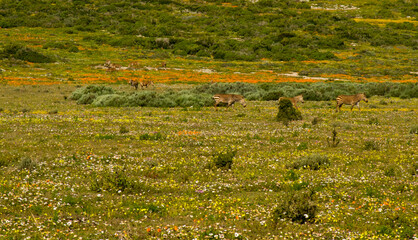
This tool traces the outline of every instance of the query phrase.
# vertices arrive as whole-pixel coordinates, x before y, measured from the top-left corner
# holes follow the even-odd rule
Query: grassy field
[[[139,1],[0,1],[0,221],[0,239],[418,239],[418,163],[417,159],[418,63],[416,4],[411,1],[343,0],[289,1],[266,0],[260,1]],[[300,104],[303,121],[277,122],[278,101],[266,101],[305,93],[305,104]],[[71,93],[91,84],[112,88],[114,94],[89,105],[77,104]],[[213,93],[208,90],[242,94],[249,100],[246,109],[238,104],[233,109],[208,107]],[[344,106],[342,112],[335,114],[335,101],[318,101],[333,99],[340,94],[356,94],[361,89],[369,96],[369,103],[361,102],[361,111]],[[152,92],[132,94],[136,91],[127,84],[131,80],[153,80]],[[154,107],[93,107],[98,105],[142,106],[144,101]],[[86,104],[96,93],[83,95]]]
[[[346,105],[341,113],[335,113],[335,102],[307,102],[301,105],[303,120],[290,122],[287,126],[274,120],[278,110],[276,101],[249,101],[247,108],[237,105],[233,109],[206,107],[197,109],[189,108],[98,108],[78,104],[68,98],[77,86],[69,84],[47,85],[0,86],[0,239],[176,239],[207,239],[409,239],[417,237],[418,214],[417,183],[417,120],[418,99],[371,97],[368,104],[361,102],[361,113],[356,108],[352,113]],[[157,90],[182,89],[189,85],[156,83]],[[216,159],[232,160],[231,169],[220,169]],[[118,90],[133,91],[127,84],[117,85],[108,85]],[[302,220],[292,219],[291,214],[302,216]],[[332,140],[334,128],[337,134],[336,141]]]

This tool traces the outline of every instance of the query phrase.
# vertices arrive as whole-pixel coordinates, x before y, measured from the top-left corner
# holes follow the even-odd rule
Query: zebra
[[[145,81],[140,81],[140,83],[139,83],[141,87],[142,90],[143,88],[144,87],[148,88],[148,86],[154,85],[153,81],[149,80],[143,80]]]
[[[215,101],[215,108],[217,107],[219,103],[226,103],[228,104],[227,107],[233,106],[235,102],[239,102],[243,107],[246,107],[246,102],[243,96],[242,95],[232,94],[217,94],[212,97]]]
[[[299,96],[291,97],[293,98],[281,97],[279,98],[278,103],[280,103],[280,100],[285,99],[290,100],[297,110],[298,109],[299,109],[297,105],[298,102],[300,102],[304,103],[304,100],[302,95],[297,95]]]
[[[136,91],[138,88],[138,83],[139,85],[138,81],[134,80],[131,79],[129,82],[130,85],[135,88]]]
[[[341,110],[342,104],[351,105],[351,112],[355,104],[357,106],[360,112],[360,108],[359,104],[362,100],[367,103],[368,101],[365,94],[363,93],[358,93],[360,94],[352,95],[339,95],[336,99],[336,104],[337,102],[336,108],[336,112],[342,111]]]

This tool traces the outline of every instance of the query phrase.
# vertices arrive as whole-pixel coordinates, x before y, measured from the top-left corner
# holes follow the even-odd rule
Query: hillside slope
[[[52,0],[42,1],[26,0],[20,1],[6,0],[0,2],[0,28],[28,27],[63,28],[70,32],[92,32],[101,33],[86,38],[100,44],[108,44],[119,47],[139,46],[145,49],[164,49],[173,54],[183,56],[190,55],[227,60],[241,60],[250,61],[266,58],[274,60],[317,60],[338,59],[332,52],[359,43],[367,43],[376,47],[401,45],[414,50],[418,49],[418,24],[417,20],[418,6],[417,2],[406,0],[396,1],[316,1],[312,2],[288,0],[284,1],[274,0],[248,1],[196,1],[174,0],[144,1],[76,1]],[[382,22],[377,19],[387,19]]]

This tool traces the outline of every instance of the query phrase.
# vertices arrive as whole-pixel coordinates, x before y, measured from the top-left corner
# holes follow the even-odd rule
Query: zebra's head
[[[299,95],[294,97],[295,102],[299,102],[304,103],[303,95]]]
[[[365,94],[363,93],[361,93],[360,96],[361,96],[361,100],[366,101],[364,102],[368,103],[368,100]]]
[[[245,106],[247,105],[245,100],[244,97],[241,101],[240,99],[240,103],[241,103],[243,107],[247,107]]]

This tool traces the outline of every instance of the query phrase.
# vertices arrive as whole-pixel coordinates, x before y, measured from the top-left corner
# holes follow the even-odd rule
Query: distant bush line
[[[280,97],[293,97],[297,95],[302,94],[305,100],[312,101],[324,101],[333,100],[339,95],[350,95],[358,93],[364,93],[369,97],[375,96],[398,97],[406,99],[409,98],[418,98],[418,85],[413,83],[342,83],[269,83],[253,84],[236,82],[238,83],[225,83],[205,84],[197,86],[193,91],[200,93],[214,94],[221,93],[233,93],[243,95],[246,99],[251,100],[265,101],[276,100]]]
[[[312,101],[326,101],[333,100],[340,94],[351,95],[361,92],[365,93],[368,97],[376,96],[397,97],[406,99],[418,97],[418,85],[406,83],[310,83],[269,83],[255,84],[236,82],[238,83],[225,83],[203,84],[189,90],[175,91],[171,90],[161,93],[149,90],[130,92],[118,92],[110,87],[98,85],[91,85],[79,88],[74,91],[70,98],[77,101],[78,104],[91,104],[98,107],[134,107],[138,106],[155,107],[200,107],[213,105],[212,95],[220,93],[230,93],[241,94],[249,100],[265,101],[276,100],[281,96],[292,97],[301,94],[303,94],[305,100]]]
[[[132,107],[136,106],[157,107],[197,107],[208,106],[212,104],[212,100],[211,95],[204,93],[199,93],[187,90],[175,92],[173,91],[167,91],[163,93],[158,93],[154,91],[138,91],[129,93],[123,92],[115,92],[112,88],[103,86],[89,85],[89,86],[77,89],[72,94],[70,98],[77,101],[78,104],[91,104],[98,107]]]

